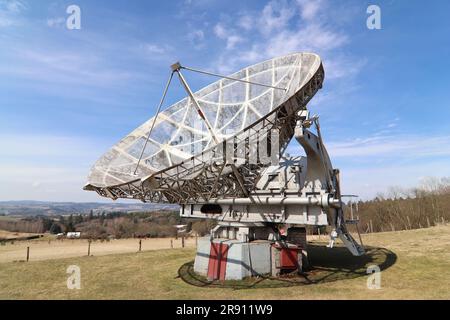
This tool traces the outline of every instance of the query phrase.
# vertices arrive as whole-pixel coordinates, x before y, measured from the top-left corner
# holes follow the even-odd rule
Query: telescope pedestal
[[[210,280],[241,280],[248,277],[269,274],[271,271],[271,241],[241,242],[237,240],[219,239],[213,239],[212,242],[208,236],[204,238],[198,239],[197,252],[194,265],[194,271],[206,277]]]
[[[304,228],[294,228],[291,233],[293,237],[280,240],[261,240],[245,241],[233,239],[219,238],[212,239],[208,237],[199,238],[197,245],[197,252],[194,265],[194,271],[199,274],[208,278],[208,280],[241,280],[248,277],[269,276],[278,276],[284,272],[302,272],[303,267],[306,256],[306,233]]]

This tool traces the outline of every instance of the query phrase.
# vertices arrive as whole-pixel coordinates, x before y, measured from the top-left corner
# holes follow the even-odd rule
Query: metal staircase
[[[340,189],[339,170],[334,170],[334,175],[333,179],[334,185],[336,189],[336,194],[340,200],[340,207],[335,209],[335,229],[331,234],[329,247],[332,247],[336,238],[339,237],[344,244],[348,249],[354,256],[362,256],[365,252],[360,232],[358,226],[359,219],[354,219],[353,210],[353,203],[351,199],[358,196],[352,195],[342,195]],[[351,219],[346,221],[343,208],[344,204],[342,198],[346,197],[350,197],[350,209]],[[354,224],[358,233],[360,243],[357,242],[349,232],[347,228],[347,224]],[[356,208],[357,211],[357,205]]]
[[[341,239],[344,244],[354,256],[360,256],[364,254],[365,250],[363,246],[362,242],[360,239],[361,244],[358,243],[351,235],[348,231],[345,225],[346,224],[342,224],[340,228],[337,229],[337,233],[339,238]],[[359,235],[359,230],[358,233]]]

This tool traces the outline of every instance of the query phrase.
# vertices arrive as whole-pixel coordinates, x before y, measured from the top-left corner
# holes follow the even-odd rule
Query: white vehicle
[[[72,239],[79,239],[81,236],[81,232],[68,232],[66,236],[67,238]]]

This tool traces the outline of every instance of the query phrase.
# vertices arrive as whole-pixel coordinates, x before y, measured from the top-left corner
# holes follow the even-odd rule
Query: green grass
[[[382,233],[364,236],[364,243],[375,248],[386,248],[386,250],[369,253],[368,257],[349,259],[345,252],[338,249],[328,252],[322,248],[316,248],[316,257],[311,257],[313,264],[325,267],[328,271],[341,270],[333,273],[335,278],[308,285],[285,286],[271,280],[265,280],[250,288],[251,280],[242,283],[241,289],[212,286],[200,287],[188,284],[178,277],[178,270],[182,265],[192,261],[195,255],[195,249],[180,249],[164,250],[96,257],[86,257],[23,263],[0,263],[0,299],[450,299],[450,226],[441,226],[433,228],[389,233]],[[369,290],[366,285],[367,277],[364,272],[367,265],[375,263],[379,264],[386,260],[388,254],[391,260],[382,269],[381,290]],[[81,269],[81,290],[69,290],[66,285],[67,277],[66,270],[69,265],[78,265]],[[348,276],[347,271],[355,272]],[[391,253],[396,257],[393,261]]]

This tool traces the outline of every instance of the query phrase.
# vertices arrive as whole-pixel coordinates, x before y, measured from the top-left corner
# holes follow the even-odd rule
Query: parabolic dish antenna
[[[358,219],[346,220],[340,187],[340,172],[333,167],[322,139],[318,116],[310,117],[306,105],[321,87],[324,79],[324,70],[319,56],[311,53],[296,53],[263,62],[246,68],[229,76],[222,76],[174,64],[156,115],[124,138],[96,162],[92,169],[85,189],[95,191],[103,197],[137,199],[147,202],[166,202],[180,205],[180,216],[189,219],[213,219],[218,223],[210,232],[210,236],[198,240],[194,271],[213,280],[240,279],[250,276],[267,274],[278,275],[286,271],[302,271],[307,249],[306,228],[313,227],[316,231],[331,225],[329,248],[339,237],[354,256],[364,255],[364,247],[357,242],[348,231],[346,223],[355,225],[359,236]],[[193,93],[182,74],[182,69],[222,77],[219,81]],[[161,112],[161,107],[174,74],[178,76],[187,93],[187,97]],[[280,158],[293,136],[306,153],[306,157]]]
[[[312,53],[296,53],[265,61],[243,69],[196,92],[159,113],[136,129],[115,145],[95,163],[89,175],[87,184],[84,189],[96,191],[102,196],[114,199],[121,198],[139,199],[143,201],[155,202],[184,203],[200,199],[207,201],[211,199],[246,196],[255,189],[261,172],[267,165],[260,163],[250,165],[243,163],[228,163],[217,160],[217,149],[227,142],[255,144],[261,130],[269,131],[275,128],[279,133],[279,150],[270,150],[281,154],[293,136],[298,112],[305,109],[307,103],[321,87],[324,77],[324,72],[320,57]],[[179,68],[173,71],[180,72]]]

